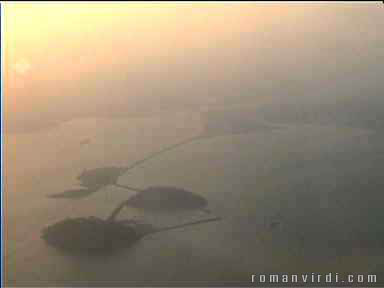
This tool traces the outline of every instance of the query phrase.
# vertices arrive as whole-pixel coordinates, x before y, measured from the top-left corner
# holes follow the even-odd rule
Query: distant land
[[[367,97],[325,97],[314,100],[313,97],[283,97],[279,100],[264,101],[257,104],[250,102],[245,104],[227,103],[218,103],[210,105],[194,105],[186,107],[170,107],[166,109],[130,111],[124,111],[124,107],[120,111],[113,110],[101,113],[69,114],[63,117],[59,114],[40,115],[32,117],[28,115],[24,118],[8,117],[4,124],[5,133],[29,133],[53,128],[68,121],[85,118],[139,118],[168,116],[179,113],[199,113],[206,130],[220,129],[242,131],[264,128],[270,129],[272,124],[314,124],[344,126],[371,129],[382,129],[384,125],[384,98],[374,91],[361,91]],[[375,92],[374,95],[368,92]]]

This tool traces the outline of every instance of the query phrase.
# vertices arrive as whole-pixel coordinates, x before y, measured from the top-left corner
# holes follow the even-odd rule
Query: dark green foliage
[[[78,253],[101,253],[128,247],[131,245],[141,237],[134,228],[117,222],[111,222],[93,217],[87,218],[69,218],[49,226],[42,231],[42,238],[49,244],[62,250]]]
[[[150,187],[140,192],[133,196],[127,201],[127,205],[132,207],[145,209],[148,210],[168,210],[166,211],[175,210],[184,210],[201,209],[207,206],[207,200],[201,196],[197,194],[180,188],[165,186],[159,187]]]

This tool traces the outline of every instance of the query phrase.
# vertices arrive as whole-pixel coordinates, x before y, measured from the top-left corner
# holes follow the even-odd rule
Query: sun
[[[20,59],[15,63],[14,64],[12,68],[16,73],[17,74],[22,76],[26,74],[31,70],[32,66],[30,62],[28,60],[24,59]]]

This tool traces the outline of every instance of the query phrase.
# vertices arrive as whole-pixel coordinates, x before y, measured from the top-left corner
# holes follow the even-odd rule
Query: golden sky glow
[[[165,4],[151,3],[59,3],[5,3],[5,16],[6,46],[7,60],[14,69],[25,74],[39,68],[49,67],[50,75],[55,75],[63,73],[62,77],[71,70],[70,74],[77,72],[81,73],[105,65],[115,63],[134,64],[145,57],[182,53],[182,48],[202,47],[220,39],[230,39],[233,35],[247,29],[250,20],[248,16],[253,16],[251,26],[258,22],[268,21],[268,16],[262,8],[246,4],[237,5],[229,4],[183,4],[169,3]],[[279,16],[278,10],[274,9],[269,17],[269,22],[273,16]],[[19,69],[27,63],[30,69]]]
[[[216,99],[227,93],[255,93],[257,87],[272,88],[272,79],[281,79],[311,77],[314,65],[320,65],[316,72],[326,76],[335,71],[337,61],[349,65],[355,60],[353,53],[379,46],[371,44],[378,39],[378,25],[366,19],[382,19],[382,11],[373,6],[359,4],[316,4],[256,3],[214,2],[206,3],[80,2],[29,2],[23,3],[5,2],[4,36],[5,76],[4,90],[6,110],[22,112],[31,111],[35,113],[56,109],[57,105],[69,105],[76,101],[82,109],[90,103],[103,107],[107,95],[112,95],[124,104],[134,105],[144,99],[149,103],[158,103],[170,95],[177,95],[187,102],[196,97],[204,98],[208,95]],[[348,67],[343,64],[336,67]]]
[[[278,20],[279,9],[272,9],[271,14],[267,15],[262,5],[197,3],[130,3],[126,2],[106,3],[67,3],[63,2],[49,3],[12,3],[6,2],[5,7],[5,53],[6,95],[12,95],[12,99],[7,99],[12,103],[23,101],[32,105],[31,96],[37,101],[56,95],[49,90],[59,87],[63,91],[75,81],[85,80],[101,71],[115,73],[119,71],[134,71],[149,63],[168,59],[184,58],[192,51],[201,51],[221,46],[226,42],[234,41],[242,32],[251,31],[256,24],[263,25]],[[59,86],[58,83],[64,81],[72,83]]]

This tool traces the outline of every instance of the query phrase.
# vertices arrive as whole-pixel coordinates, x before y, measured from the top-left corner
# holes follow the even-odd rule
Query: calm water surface
[[[67,122],[53,129],[21,134],[11,134],[6,137],[5,181],[7,238],[6,274],[8,284],[14,286],[126,286],[144,283],[149,285],[162,284],[221,283],[249,282],[251,274],[271,271],[278,272],[336,272],[355,271],[361,273],[383,271],[382,242],[384,238],[384,227],[381,222],[384,181],[381,176],[384,166],[384,139],[378,132],[340,127],[300,125],[236,135],[224,135],[187,144],[147,162],[119,178],[119,183],[141,188],[158,185],[172,185],[198,193],[207,199],[212,213],[223,217],[223,221],[152,235],[116,255],[103,257],[85,256],[79,257],[66,255],[46,245],[40,238],[40,229],[66,217],[91,216],[106,217],[119,202],[133,194],[117,187],[108,187],[86,198],[78,200],[48,199],[46,195],[76,187],[76,176],[86,168],[124,165],[140,159],[148,153],[198,134],[201,128],[197,117],[182,115],[165,118],[119,119],[84,119]],[[120,217],[125,218],[137,216],[159,226],[179,223],[206,217],[202,212],[167,214],[146,213],[133,209],[126,209]],[[90,138],[90,144],[79,145],[86,138]],[[364,248],[364,243],[370,243],[368,248]]]

